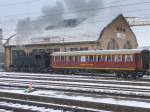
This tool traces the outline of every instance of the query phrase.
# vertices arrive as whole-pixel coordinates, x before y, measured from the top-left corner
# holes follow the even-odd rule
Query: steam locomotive
[[[29,55],[28,56],[24,54],[21,56],[17,56],[13,57],[13,69],[14,71],[27,72],[47,72],[49,71],[65,73],[89,72],[98,72],[105,71],[113,73],[115,73],[117,77],[126,77],[130,76],[135,77],[141,77],[146,74],[149,74],[150,70],[150,52],[149,50],[135,49],[124,49],[120,50],[98,50],[88,51],[58,52],[54,52],[50,54],[46,53],[33,54]]]

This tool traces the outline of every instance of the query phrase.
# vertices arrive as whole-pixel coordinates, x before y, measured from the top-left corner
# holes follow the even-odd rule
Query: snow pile
[[[17,103],[4,102],[0,102],[0,106],[1,105],[12,107],[14,108],[14,107],[23,109],[27,109],[40,112],[63,112],[63,110],[56,110],[48,108],[42,107],[32,106],[19,104]]]

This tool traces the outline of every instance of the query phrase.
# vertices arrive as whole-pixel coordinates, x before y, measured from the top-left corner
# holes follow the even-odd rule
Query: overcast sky
[[[38,16],[42,15],[41,10],[41,8],[47,5],[55,5],[56,1],[64,1],[62,0],[0,0],[0,25],[3,29],[5,38],[7,38],[9,35],[6,34],[11,34],[11,32],[15,32],[16,24],[17,20],[23,18],[27,17],[34,18],[38,17]],[[126,16],[132,16],[145,17],[150,18],[150,3],[145,3],[144,5],[144,2],[150,2],[149,0],[102,0],[103,2],[104,7],[112,5],[126,4],[130,4],[131,2],[131,5],[129,6],[123,6],[115,8],[112,8],[106,9],[108,13],[107,14],[108,16],[112,16],[122,13]],[[150,41],[145,41],[148,42],[143,44],[147,45],[150,45]],[[143,4],[138,4],[138,2],[143,2]],[[148,37],[147,36],[147,40],[150,40]],[[150,30],[150,29],[146,28],[148,29],[145,31]],[[103,19],[106,18],[105,16]],[[132,4],[133,3],[133,6]]]
[[[33,17],[40,16],[41,14],[41,9],[42,7],[50,4],[50,5],[54,5],[56,1],[57,0],[0,0],[0,25],[4,30],[4,34],[6,31],[6,30],[10,32],[13,30],[11,29],[15,29],[15,25],[17,20],[27,17]]]

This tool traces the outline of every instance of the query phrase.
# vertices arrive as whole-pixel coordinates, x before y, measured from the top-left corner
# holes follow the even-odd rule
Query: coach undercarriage
[[[99,69],[101,70],[95,69],[97,70],[93,69],[77,69],[71,68],[73,69],[69,68],[70,69],[64,68],[59,68],[52,70],[56,73],[65,74],[71,75],[70,74],[78,75],[76,74],[85,75],[97,75],[104,74],[102,73],[109,74],[107,73],[111,74],[117,78],[133,78],[131,79],[140,78],[144,76],[144,75],[148,75],[149,74],[145,71],[140,70],[142,71],[129,71],[121,70],[117,71],[115,70],[111,70]]]

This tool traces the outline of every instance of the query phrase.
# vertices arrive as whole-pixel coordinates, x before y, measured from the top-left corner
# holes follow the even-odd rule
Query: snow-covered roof
[[[19,37],[19,35],[16,35],[16,37],[10,41],[9,45],[16,45],[16,39],[22,38],[23,39],[23,43],[18,43],[21,44],[32,44],[49,43],[56,43],[73,42],[80,42],[91,41],[95,41],[99,38],[100,34],[105,27],[109,24],[115,19],[114,17],[110,17],[104,21],[101,21],[101,17],[99,16],[94,16],[96,17],[86,19],[82,22],[76,26],[72,27],[60,27],[55,29],[51,29],[40,33],[36,33],[30,34],[25,37]],[[44,38],[46,41],[46,39],[49,40],[44,42]],[[96,22],[97,21],[99,22]]]
[[[84,51],[77,51],[63,52],[55,52],[51,54],[54,56],[65,56],[72,55],[70,56],[78,55],[82,55],[80,56],[85,55],[100,55],[115,54],[130,54],[141,53],[142,51],[142,49],[131,49],[133,50],[129,49],[123,49],[119,50],[98,50]]]

